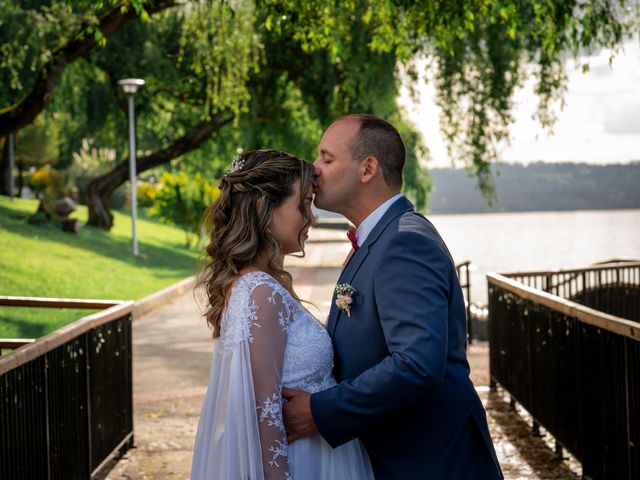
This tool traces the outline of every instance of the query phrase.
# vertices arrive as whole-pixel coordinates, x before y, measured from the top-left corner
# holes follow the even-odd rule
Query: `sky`
[[[534,79],[529,79],[514,95],[514,124],[510,127],[511,145],[502,149],[502,160],[510,163],[551,162],[581,162],[595,164],[627,163],[631,161],[640,161],[640,38],[623,44],[623,50],[617,54],[609,66],[610,51],[602,50],[591,56],[579,58],[579,62],[589,64],[590,70],[584,74],[573,59],[567,62],[568,88],[564,95],[565,105],[562,110],[556,109],[557,121],[551,135],[532,118],[538,102],[533,92]],[[416,125],[430,151],[431,159],[426,165],[431,168],[450,167],[452,162],[447,153],[445,144],[439,130],[438,118],[439,110],[435,104],[433,85],[421,81],[417,87],[419,93],[416,104],[411,100],[406,86],[401,89],[399,103],[405,110],[409,119]]]

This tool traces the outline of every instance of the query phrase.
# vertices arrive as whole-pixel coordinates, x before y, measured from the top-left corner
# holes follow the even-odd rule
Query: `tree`
[[[565,57],[603,47],[616,49],[627,35],[638,30],[638,3],[621,0],[490,0],[479,2],[475,0],[432,0],[367,2],[361,1],[339,2],[326,1],[262,0],[261,4],[270,12],[266,22],[276,31],[296,29],[294,34],[306,52],[321,47],[331,49],[337,61],[367,40],[368,52],[387,53],[409,68],[409,74],[414,77],[422,73],[411,67],[416,56],[426,56],[435,83],[438,104],[443,112],[441,123],[451,153],[466,161],[470,171],[478,177],[480,187],[487,196],[492,194],[490,163],[499,159],[499,146],[508,139],[508,127],[513,120],[511,113],[513,93],[533,68],[532,74],[537,80],[536,92],[540,99],[538,117],[543,126],[551,127],[554,119],[552,105],[561,101],[566,86],[564,68]],[[352,21],[361,21],[369,25],[373,35],[368,38],[357,38],[351,30]]]
[[[263,19],[259,18],[249,23],[240,23],[229,18],[225,21],[231,30],[226,35],[227,46],[234,37],[229,33],[233,31],[240,45],[244,39],[250,39],[253,46],[261,52],[260,60],[252,64],[254,68],[240,69],[251,73],[245,78],[237,77],[233,85],[237,91],[218,95],[208,107],[220,109],[224,100],[236,99],[235,112],[228,112],[228,124],[235,118],[235,124],[226,127],[232,131],[220,138],[229,144],[224,148],[218,141],[216,147],[206,150],[222,152],[225,166],[235,154],[237,148],[251,149],[269,147],[292,151],[312,159],[315,154],[315,146],[324,126],[339,112],[360,111],[365,110],[401,120],[395,101],[398,86],[394,76],[394,60],[387,54],[370,54],[371,71],[378,68],[379,78],[375,92],[368,71],[349,71],[336,65],[330,50],[322,48],[305,54],[296,39],[284,32],[274,33],[265,28]],[[192,62],[165,66],[162,57],[172,50],[171,29],[173,12],[169,12],[155,22],[149,22],[144,26],[131,24],[113,36],[110,43],[97,57],[95,64],[113,78],[118,78],[112,72],[114,62],[117,68],[121,67],[122,60],[114,61],[119,42],[133,44],[132,36],[138,35],[147,38],[163,38],[163,43],[158,45],[151,57],[163,65],[162,76],[151,69],[151,73],[160,83],[170,70],[175,73],[168,76],[170,84],[156,87],[156,92],[170,92],[175,105],[180,105],[175,99],[195,101],[203,97],[191,96],[192,88],[185,82],[186,91],[181,91],[177,79],[184,78],[185,71],[201,69],[202,62],[211,68],[220,68],[231,62],[226,51],[207,57],[205,62],[192,53],[182,56]],[[89,186],[90,224],[108,228],[110,224],[108,201],[110,193],[127,179],[127,163],[123,162],[111,172],[95,179]],[[211,18],[211,12],[198,11],[195,17],[190,12],[176,20],[188,26],[191,19],[197,19],[193,29],[187,31],[189,46],[195,52],[206,51],[212,37],[212,25],[202,25],[201,18]],[[161,155],[153,154],[153,161],[148,157],[138,157],[138,172],[163,164],[176,157],[187,154],[190,149],[174,148],[171,154]],[[317,65],[317,74],[330,73],[337,81],[329,85],[317,80],[309,71],[309,60]],[[349,83],[368,82],[368,91],[362,90],[357,100],[351,100],[353,86]],[[202,142],[186,141],[182,145],[203,146],[208,142],[207,135],[200,135]],[[234,48],[233,64],[237,67],[243,59]],[[426,183],[414,183],[417,192],[426,192]],[[156,103],[157,93],[150,95],[141,100]],[[245,63],[250,64],[253,59],[251,50],[247,50]],[[131,58],[137,66],[144,65],[144,57],[137,58]],[[148,29],[160,29],[164,35],[150,35]],[[415,171],[419,170],[416,155],[411,156]],[[415,133],[406,137],[417,143],[418,139]],[[424,204],[426,193],[415,196]],[[215,127],[210,133],[221,135],[220,128]],[[239,18],[241,13],[236,5],[235,18]],[[248,11],[243,18],[252,20]],[[383,86],[380,78],[389,79]],[[197,110],[192,110],[192,117],[198,114]],[[220,82],[223,88],[229,89],[224,82]],[[204,82],[200,90],[208,88]],[[417,148],[411,148],[412,155]]]
[[[195,2],[168,12],[148,22],[131,24],[123,27],[107,46],[91,58],[95,66],[105,73],[112,98],[124,98],[115,84],[116,79],[136,75],[145,76],[148,85],[136,97],[139,107],[139,123],[147,126],[140,140],[140,150],[152,152],[139,156],[136,160],[138,173],[165,164],[198,148],[214,134],[238,117],[249,98],[246,81],[258,58],[252,31],[252,11],[250,5],[236,5],[236,10],[221,2]],[[103,228],[111,228],[110,197],[114,190],[128,179],[128,161],[124,160],[109,172],[93,180],[88,186],[89,224]],[[124,120],[121,110],[113,109],[104,113]],[[120,121],[121,138],[126,138],[124,122]],[[123,62],[119,51],[128,50],[127,61]],[[144,45],[144,49],[132,49],[130,45]]]
[[[10,0],[0,0],[0,110],[0,170],[3,178],[0,182],[0,193],[6,193],[8,158],[7,138],[9,133],[18,131],[33,122],[52,100],[56,86],[65,70],[72,63],[87,56],[96,46],[105,44],[106,40],[114,31],[135,18],[147,18],[153,14],[175,6],[177,0],[109,0],[96,2],[84,0],[61,0],[20,3]]]
[[[41,115],[31,124],[23,129],[16,135],[15,156],[16,166],[18,170],[18,186],[17,191],[21,192],[24,185],[23,172],[30,167],[40,167],[49,164],[54,165],[58,162],[59,154],[58,144],[59,142],[59,131],[54,122],[47,120]]]
[[[149,210],[149,214],[158,218],[163,222],[177,226],[185,232],[185,245],[190,247],[194,239],[201,239],[201,222],[203,214],[206,210],[219,196],[219,190],[212,185],[207,178],[199,172],[190,175],[182,171],[176,173],[164,172],[161,177],[159,189],[154,194],[154,204]]]
[[[532,64],[540,100],[539,119],[547,127],[553,123],[551,104],[562,98],[565,78],[563,64],[566,55],[601,47],[615,47],[637,26],[632,15],[624,11],[626,1],[600,0],[510,0],[410,1],[256,0],[175,2],[134,0],[121,5],[114,0],[98,2],[54,0],[29,8],[16,6],[9,0],[0,0],[1,20],[11,27],[3,31],[0,69],[2,96],[8,91],[9,105],[0,109],[0,134],[23,124],[53,96],[52,107],[63,114],[59,83],[70,89],[79,88],[64,78],[72,74],[92,79],[92,94],[98,98],[89,124],[73,124],[74,137],[62,150],[86,137],[113,144],[125,136],[124,97],[115,86],[116,79],[132,75],[148,77],[148,87],[135,97],[139,105],[140,144],[139,171],[179,158],[192,162],[203,157],[192,150],[199,148],[220,152],[232,152],[239,144],[220,146],[211,136],[242,141],[241,145],[306,148],[311,142],[303,136],[319,131],[336,115],[357,111],[380,114],[398,123],[411,148],[407,170],[407,188],[417,200],[425,200],[429,189],[418,157],[428,155],[414,129],[404,121],[395,101],[399,87],[398,66],[403,64],[412,78],[423,73],[412,67],[415,56],[428,56],[442,113],[442,126],[452,153],[466,160],[484,193],[491,195],[492,183],[488,165],[499,157],[499,144],[508,140],[512,95]],[[124,161],[107,175],[96,179],[92,193],[91,224],[109,228],[109,192],[124,181]],[[23,21],[28,10],[32,24]]]
[[[7,27],[2,38],[2,83],[8,86],[9,98],[14,101],[8,105],[2,105],[0,112],[0,136],[5,136],[31,123],[46,107],[53,97],[54,90],[67,66],[78,59],[85,57],[98,45],[104,44],[109,36],[127,22],[139,17],[146,18],[150,15],[175,6],[177,0],[131,0],[124,2],[113,0],[96,2],[86,1],[65,1],[43,2],[36,8],[24,8],[11,0],[2,0],[3,24]],[[29,38],[34,30],[38,33],[34,42]],[[30,71],[37,71],[36,75],[24,75]],[[51,39],[55,40],[52,47],[48,44]]]

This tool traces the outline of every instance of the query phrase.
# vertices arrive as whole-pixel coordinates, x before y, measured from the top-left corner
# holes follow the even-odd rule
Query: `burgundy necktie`
[[[357,236],[356,238],[355,230],[351,229],[347,232],[347,236],[351,243],[354,250],[356,252],[359,248],[357,241]]]

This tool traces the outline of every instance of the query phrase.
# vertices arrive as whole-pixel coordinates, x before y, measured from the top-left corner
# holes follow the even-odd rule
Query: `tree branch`
[[[59,81],[66,67],[77,59],[86,57],[98,45],[95,35],[88,32],[90,25],[86,24],[76,36],[65,45],[53,51],[51,58],[38,72],[33,86],[24,98],[15,104],[0,110],[0,136],[4,136],[12,132],[16,131],[33,122],[37,115],[45,109],[53,97],[53,92]],[[97,27],[105,38],[109,36],[130,20],[137,18],[137,14],[132,7],[123,12],[123,5],[119,5],[101,18]],[[179,0],[157,0],[150,1],[146,8],[146,12],[150,15],[175,6],[179,4]]]
[[[219,130],[224,126],[232,122],[234,115],[229,112],[222,112],[213,115],[211,119],[202,121],[189,132],[176,140],[164,149],[152,153],[136,159],[137,172],[141,173],[151,168],[168,163],[173,159],[197,149],[203,143],[209,139],[214,132]],[[121,162],[110,171],[103,175],[92,180],[88,186],[87,197],[89,208],[89,224],[101,228],[109,230],[112,226],[113,218],[109,210],[111,195],[116,188],[126,182],[129,178],[129,170],[128,159]]]

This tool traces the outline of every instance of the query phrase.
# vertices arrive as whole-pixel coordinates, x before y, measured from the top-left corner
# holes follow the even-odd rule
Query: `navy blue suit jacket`
[[[367,449],[377,479],[469,479],[502,478],[488,429],[484,409],[469,377],[470,370],[466,356],[466,317],[463,297],[451,256],[434,226],[414,210],[412,203],[403,197],[394,202],[343,270],[338,283],[350,283],[355,289],[350,318],[336,307],[334,296],[327,326],[334,348],[334,373],[339,385],[311,396],[312,415],[322,436],[335,447],[359,436]]]

